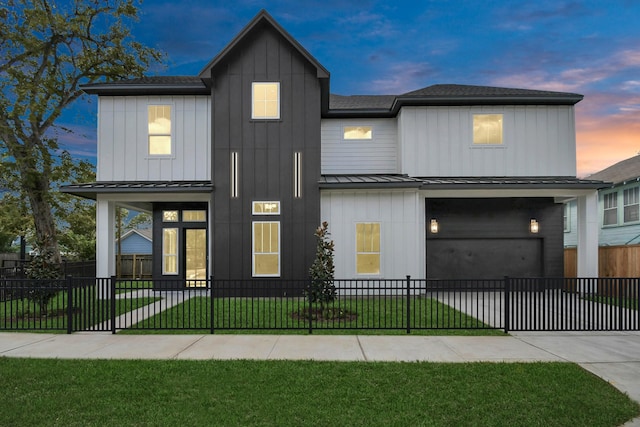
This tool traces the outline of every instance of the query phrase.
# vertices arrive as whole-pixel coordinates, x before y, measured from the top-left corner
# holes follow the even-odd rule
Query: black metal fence
[[[495,329],[508,331],[563,331],[640,330],[638,311],[640,278],[594,279],[508,278],[493,280],[417,280],[408,278],[397,280],[335,280],[336,298],[324,304],[310,303],[307,296],[310,280],[257,280],[129,280],[68,277],[62,280],[38,281],[23,279],[0,279],[0,330],[97,331],[142,330],[187,330],[214,333],[221,331],[273,331],[296,330],[306,332],[334,330],[342,331],[393,330],[409,333],[419,330],[440,329]]]

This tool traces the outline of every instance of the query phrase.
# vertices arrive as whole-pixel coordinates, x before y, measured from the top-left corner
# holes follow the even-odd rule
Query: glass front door
[[[185,270],[187,282],[187,286],[192,287],[206,287],[207,263],[207,254],[206,229],[185,229],[185,253],[186,257],[185,264]]]

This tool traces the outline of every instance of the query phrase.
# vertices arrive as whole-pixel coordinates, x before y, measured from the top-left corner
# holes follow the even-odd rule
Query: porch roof
[[[463,190],[538,189],[598,189],[606,187],[611,184],[599,180],[581,179],[573,177],[411,177],[407,175],[383,174],[359,174],[357,175],[322,175],[319,184],[320,188],[334,189],[347,188],[374,188],[378,189],[389,188],[414,188],[434,190],[448,189]]]
[[[154,182],[146,181],[142,182],[129,181],[125,182],[99,182],[65,185],[60,188],[61,192],[75,195],[91,199],[95,199],[97,194],[112,193],[152,193],[173,192],[208,193],[213,191],[214,187],[211,181],[158,181]]]

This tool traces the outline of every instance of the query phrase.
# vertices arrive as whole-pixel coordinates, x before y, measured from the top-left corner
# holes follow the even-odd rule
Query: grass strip
[[[449,426],[454,425],[513,426],[617,426],[640,414],[639,405],[604,381],[573,364],[563,363],[473,363],[465,364],[278,361],[159,361],[51,360],[1,358],[0,418],[4,425],[49,425],[54,426],[127,425],[277,425],[281,426],[326,425],[375,426],[400,425]]]

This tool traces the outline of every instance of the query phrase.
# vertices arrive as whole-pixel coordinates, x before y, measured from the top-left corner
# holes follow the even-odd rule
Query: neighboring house
[[[124,255],[136,254],[137,255],[152,255],[152,230],[149,228],[144,228],[142,229],[130,229],[123,234],[120,240],[120,253]],[[116,246],[118,245],[118,241],[116,238]]]
[[[492,278],[505,276],[561,276],[563,272],[563,202],[575,198],[581,207],[580,275],[593,276],[592,266],[597,264],[597,189],[602,183],[576,178],[574,105],[582,99],[582,95],[545,91],[457,85],[436,85],[399,95],[340,96],[329,93],[329,72],[263,10],[195,77],[153,77],[83,86],[86,93],[99,95],[97,182],[67,186],[63,191],[97,199],[98,276],[107,277],[115,272],[113,238],[116,206],[153,213],[154,277],[184,279],[188,287],[195,279],[306,278],[315,255],[315,229],[325,219],[335,243],[335,278]]]
[[[599,246],[611,246],[640,244],[640,154],[611,166],[590,176],[589,180],[600,180],[609,183],[606,187],[600,189],[598,199],[599,208],[598,210]],[[576,246],[578,239],[576,230],[572,225],[577,216],[577,209],[575,203],[569,203],[566,208],[568,223],[565,229],[565,246],[569,247]]]

